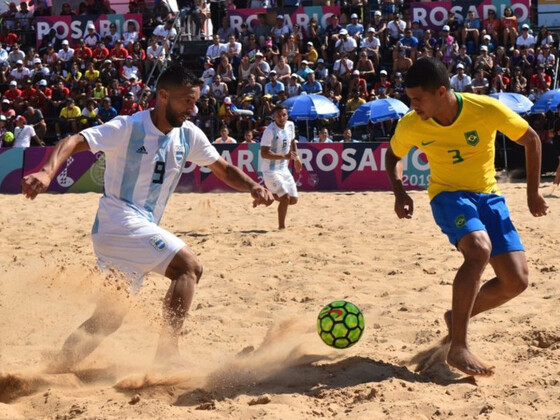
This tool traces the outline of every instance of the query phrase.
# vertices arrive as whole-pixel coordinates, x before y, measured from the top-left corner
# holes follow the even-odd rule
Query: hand
[[[539,193],[528,196],[528,206],[531,213],[534,217],[539,217],[547,215],[549,206],[543,196]]]
[[[33,200],[38,194],[46,191],[51,182],[51,178],[47,174],[46,172],[40,171],[39,172],[33,173],[27,176],[22,179],[22,193],[28,198]]]
[[[412,198],[406,193],[402,193],[395,196],[395,202],[394,209],[399,219],[405,218],[410,219],[412,216],[414,207]]]
[[[253,207],[257,207],[259,205],[263,204],[266,206],[270,206],[274,201],[274,197],[271,192],[267,190],[267,189],[260,185],[256,184],[250,191],[253,198]]]

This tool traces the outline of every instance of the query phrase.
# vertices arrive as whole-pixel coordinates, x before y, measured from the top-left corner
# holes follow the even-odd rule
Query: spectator
[[[177,34],[177,30],[173,27],[174,19],[167,19],[164,24],[157,25],[152,34],[158,41],[164,42],[168,42],[168,40],[172,42],[176,40]],[[160,4],[165,2],[161,1]]]
[[[92,94],[93,99],[97,100],[97,101],[101,102],[101,100],[109,95],[108,90],[102,83],[101,80],[97,80],[93,89]]]
[[[82,115],[80,110],[75,104],[75,100],[69,97],[66,101],[66,106],[61,109],[59,116],[59,118],[55,124],[55,130],[58,141],[63,137],[64,137],[70,133],[78,133],[78,123],[81,116]]]
[[[253,30],[255,37],[256,42],[260,47],[264,47],[265,43],[266,37],[270,35],[271,31],[271,27],[266,23],[266,14],[261,13],[257,15],[257,23],[254,25]]]
[[[124,95],[124,99],[122,107],[121,107],[119,115],[132,115],[137,112],[142,110],[142,109],[136,101],[135,103],[135,97],[134,93],[130,92],[128,92]]]
[[[482,35],[486,34],[490,36],[492,41],[498,44],[499,42],[501,31],[501,21],[496,17],[496,13],[494,9],[489,9],[487,18],[483,22],[483,26]]]
[[[392,84],[390,97],[400,100],[407,105],[409,105],[409,98],[407,97],[405,88],[402,74],[399,72],[394,73],[394,79]]]
[[[251,144],[257,143],[254,139],[253,129],[246,129],[244,133],[244,137],[242,143],[253,143]]]
[[[406,73],[411,66],[413,65],[413,61],[411,58],[407,57],[405,51],[401,49],[399,49],[397,55],[397,56],[393,62],[393,71],[401,72],[402,73]]]
[[[485,34],[482,38],[482,42],[480,47],[485,46],[487,47],[489,53],[493,53],[495,48],[494,45],[495,45],[492,41],[491,36],[487,34]]]
[[[552,80],[550,76],[546,74],[544,65],[541,64],[537,66],[537,73],[532,76],[530,80],[530,89],[535,89],[537,99],[541,94],[542,94],[550,90]]]
[[[317,61],[316,65],[316,69],[314,70],[315,76],[316,79],[322,83],[324,83],[327,79],[329,75],[329,70],[327,66],[325,66],[324,59],[320,58]]]
[[[363,25],[359,22],[359,18],[357,14],[356,13],[352,13],[350,17],[350,23],[346,25],[346,29],[348,33],[349,36],[353,38],[358,42],[361,40],[364,34],[364,29]]]
[[[132,47],[134,43],[140,41],[140,31],[138,30],[134,21],[130,20],[127,25],[127,29],[122,35],[123,44],[126,49],[130,52],[132,52]]]
[[[290,67],[286,64],[286,60],[284,56],[280,56],[278,60],[278,64],[272,69],[276,72],[278,81],[282,82],[285,86],[286,85],[290,78],[291,73],[292,71]]]
[[[509,91],[509,85],[510,81],[508,77],[504,75],[504,69],[501,67],[496,67],[494,76],[490,83],[490,93],[496,93]]]
[[[536,59],[537,65],[542,65],[547,69],[552,69],[555,67],[556,59],[554,55],[550,51],[551,47],[547,44],[546,44],[541,47],[540,46],[541,51],[542,52],[538,54]]]
[[[523,46],[527,48],[532,48],[536,45],[536,40],[534,36],[529,33],[530,28],[528,24],[523,24],[521,30],[521,35],[518,36],[516,42],[516,47],[521,48],[519,47]]]
[[[213,37],[213,43],[208,46],[206,53],[206,58],[208,59],[216,65],[218,64],[217,61],[221,56],[222,52],[226,51],[226,46],[220,43],[220,38],[216,33]]]
[[[10,81],[8,90],[4,92],[4,97],[10,101],[10,103],[21,97],[22,93],[22,91],[18,88],[18,84],[16,80],[11,80],[13,81]]]
[[[342,99],[342,92],[343,88],[342,84],[334,74],[330,74],[327,81],[325,84],[323,91],[329,93],[327,92],[331,92],[333,93],[333,97],[338,104]]]
[[[253,65],[252,71],[255,76],[258,83],[263,84],[265,83],[268,77],[270,70],[271,70],[269,64],[264,60],[264,56],[260,51],[255,54],[255,61]]]
[[[86,30],[87,32],[83,39],[83,44],[91,49],[95,48],[98,42],[101,41],[101,37],[99,33],[96,32],[96,29],[94,24],[90,22],[87,26]]]
[[[210,86],[210,95],[215,98],[217,102],[222,102],[229,93],[227,84],[223,82],[221,77],[219,74],[215,74],[213,83]]]
[[[553,45],[555,41],[554,40],[553,33],[548,29],[546,25],[542,25],[539,29],[539,31],[536,40],[536,45],[538,46],[542,46],[546,44]]]
[[[368,92],[367,83],[365,79],[360,77],[360,70],[353,70],[351,79],[349,80],[348,87],[348,92],[353,92],[354,90],[358,90],[359,96],[365,100],[369,99],[368,98]]]
[[[242,88],[241,93],[241,97],[243,98],[248,96],[253,98],[258,105],[264,93],[262,85],[256,81],[256,77],[254,74],[250,74],[248,78],[247,84]]]
[[[301,94],[301,91],[302,87],[299,83],[299,79],[297,74],[296,73],[292,73],[286,85],[286,90],[288,98],[289,97],[297,96]]]
[[[347,101],[345,107],[345,117],[343,122],[344,126],[349,120],[352,115],[360,106],[367,102],[360,94],[359,89],[352,89],[350,97]],[[321,134],[321,132],[318,133]]]
[[[52,89],[48,85],[47,80],[41,79],[36,83],[36,87],[35,92],[31,99],[31,105],[35,108],[41,111],[42,114],[48,115],[50,110],[50,106],[52,98]],[[45,136],[40,136],[42,140]]]
[[[527,79],[523,75],[520,67],[515,67],[512,78],[510,83],[511,91],[515,93],[519,93],[525,95],[527,94]]]
[[[265,84],[264,93],[272,95],[272,101],[276,103],[277,96],[279,91],[285,90],[285,85],[277,80],[277,74],[275,70],[271,70],[269,74],[269,82]],[[303,90],[303,85],[302,88]]]
[[[25,59],[25,54],[20,48],[20,44],[16,42],[16,43],[13,44],[12,49],[8,56],[8,61],[10,65],[12,68],[16,67],[16,63],[19,61],[23,62]]]
[[[117,31],[117,27],[115,23],[111,23],[109,26],[109,33],[105,35],[111,37],[111,42],[114,44],[117,40],[122,41],[122,37],[121,33]]]
[[[75,50],[73,58],[74,62],[77,63],[80,70],[85,70],[88,63],[92,62],[93,53],[92,49],[88,46],[84,44],[82,40],[78,40]]]
[[[235,32],[229,35],[227,44],[225,44],[225,50],[227,57],[229,61],[233,67],[233,70],[237,69],[241,60],[242,50],[242,44],[236,40]]]
[[[418,44],[419,42],[417,38],[412,35],[412,31],[410,28],[406,28],[404,34],[404,36],[399,39],[396,44],[396,47],[393,51],[393,58],[395,59],[399,51],[404,51],[406,57],[411,59],[412,62],[416,61]]]
[[[14,121],[15,125],[14,130],[14,142],[13,147],[18,148],[27,148],[31,146],[31,142],[32,138],[38,145],[45,147],[45,143],[36,135],[35,131],[31,125],[27,125],[26,117],[19,115],[21,116],[16,117]]]
[[[283,42],[285,37],[287,37],[290,32],[290,29],[287,23],[286,23],[282,14],[278,14],[276,17],[276,21],[275,26],[271,27],[270,35],[272,38],[273,42],[277,47],[281,46]]]
[[[68,40],[63,40],[61,44],[62,48],[58,51],[58,61],[62,63],[62,66],[64,69],[69,71],[73,61],[74,49],[70,48]]]
[[[367,31],[367,35],[365,39],[361,43],[362,52],[365,52],[369,60],[376,65],[379,65],[379,49],[381,45],[379,38],[376,36],[374,27],[370,27]]]
[[[475,15],[475,10],[469,10],[466,18],[463,23],[461,31],[461,43],[467,46],[469,42],[473,42],[475,50],[478,50],[480,37],[480,33],[482,29],[482,23],[479,17]]]
[[[481,70],[484,72],[485,76],[488,76],[491,72],[494,66],[493,58],[488,52],[488,47],[484,45],[480,46],[480,55],[476,58],[475,62],[474,67],[476,71]]]
[[[20,4],[20,10],[15,14],[16,24],[16,28],[17,28],[23,31],[27,31],[31,29],[31,24],[33,20],[33,13],[29,10],[26,2],[22,1]]]
[[[392,20],[387,23],[387,29],[389,36],[389,41],[391,45],[395,45],[402,36],[407,26],[405,21],[400,18],[400,14],[398,12],[394,12],[392,18]],[[449,27],[447,29],[449,32]]]
[[[133,78],[136,80],[140,80],[139,70],[138,67],[133,64],[132,56],[127,56],[121,70],[120,75],[120,79],[124,82],[129,81]],[[123,48],[124,52],[126,50]]]
[[[38,109],[36,109],[32,106],[28,106],[22,115],[26,120],[28,125],[33,128],[39,140],[43,141],[45,137],[47,126],[44,119],[43,113]]]
[[[457,64],[455,68],[460,64],[464,65],[463,66],[464,72],[468,75],[470,75],[472,71],[473,67],[473,62],[471,58],[467,53],[467,49],[466,45],[461,45],[460,49],[459,50],[459,55],[457,56],[456,57],[455,61]]]
[[[336,60],[333,66],[333,72],[336,76],[341,82],[347,83],[351,77],[352,70],[354,65],[353,61],[348,58],[346,52],[342,52],[340,59]]]
[[[63,108],[63,105],[67,103],[67,98],[69,98],[70,93],[69,89],[65,87],[63,81],[58,81],[53,85],[51,97],[51,103],[53,112],[56,117],[59,117],[61,112]]]
[[[346,143],[359,143],[360,141],[354,138],[353,139],[353,134],[351,129],[349,128],[345,128],[343,132],[343,137],[341,142]]]
[[[23,80],[25,80],[29,78],[31,74],[29,69],[26,66],[25,68],[22,60],[18,60],[15,67],[10,73],[10,77],[11,81],[16,81],[18,86],[20,86],[23,84]]]
[[[323,127],[319,130],[318,135],[318,137],[313,139],[313,142],[322,143],[333,143],[333,141],[331,137],[329,137],[329,131],[327,127]]]
[[[336,52],[334,57],[335,59],[342,58],[342,56],[345,52],[347,59],[353,60],[356,58],[357,46],[356,40],[352,37],[348,36],[348,31],[345,29],[341,29],[338,34],[338,39],[335,43],[335,50]]]
[[[444,63],[448,69],[452,68],[455,62],[455,57],[458,51],[458,47],[457,43],[453,37],[449,34],[450,30],[449,26],[444,25],[440,32],[440,36],[436,43],[436,57],[440,59]]]
[[[283,42],[281,56],[285,59],[286,63],[293,69],[297,69],[302,58],[302,54],[300,54],[299,47],[295,41],[295,38],[293,34],[289,34],[287,37],[287,42]],[[308,51],[303,54],[303,55],[308,62],[315,62],[318,57],[316,50],[314,55],[310,50],[314,50],[313,44],[311,42],[311,46],[307,47]],[[314,57],[314,61],[307,57],[311,55]]]
[[[505,70],[510,68],[510,58],[507,56],[505,48],[502,46],[498,46],[496,49],[494,57],[493,56],[494,67],[501,67]]]
[[[471,83],[472,89],[474,93],[485,95],[488,94],[489,84],[488,80],[485,76],[484,70],[480,69],[475,71],[475,76]]]
[[[118,114],[117,110],[112,106],[111,99],[110,97],[105,97],[102,101],[102,106],[98,108],[97,117],[97,122],[100,124],[106,123],[116,117]]]
[[[0,65],[6,63],[8,63],[8,57],[9,55],[7,50],[0,44]]]
[[[234,138],[229,135],[229,130],[227,126],[223,126],[220,130],[220,137],[216,138],[213,143],[216,144],[236,144],[237,142]]]
[[[471,77],[465,73],[465,67],[462,63],[458,63],[456,67],[456,74],[451,77],[450,84],[452,89],[456,92],[464,92],[470,89],[471,81]]]
[[[13,109],[11,105],[11,101],[5,97],[2,101],[1,106],[0,112],[0,116],[4,116],[7,120],[8,121],[12,121],[14,117],[15,119],[16,113],[14,109]]]
[[[0,115],[0,149],[3,145],[4,140],[5,142],[5,135],[7,131],[8,133],[7,125],[7,121],[6,116],[2,115]]]
[[[511,7],[506,7],[503,12],[502,22],[501,29],[502,27],[503,45],[506,49],[508,46],[508,41],[512,52],[516,44],[516,40],[518,36],[518,25],[517,18],[514,13]]]

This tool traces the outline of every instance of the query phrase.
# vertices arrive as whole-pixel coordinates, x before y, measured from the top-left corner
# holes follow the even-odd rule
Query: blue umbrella
[[[287,107],[288,114],[292,120],[306,120],[325,119],[339,116],[340,111],[336,105],[327,98],[321,95],[313,94],[307,95],[303,94],[289,98],[282,103]]]
[[[560,89],[556,89],[547,92],[543,94],[535,101],[534,105],[531,110],[532,113],[542,113],[550,111],[556,111],[557,107],[560,103]]]
[[[531,110],[533,106],[533,102],[523,95],[518,93],[506,92],[496,93],[490,94],[490,96],[496,98],[510,109],[519,114],[523,114],[527,113]]]
[[[348,125],[351,127],[362,125],[366,125],[370,122],[375,123],[393,119],[398,119],[407,113],[409,109],[403,102],[397,99],[389,98],[377,99],[359,106],[350,118]]]

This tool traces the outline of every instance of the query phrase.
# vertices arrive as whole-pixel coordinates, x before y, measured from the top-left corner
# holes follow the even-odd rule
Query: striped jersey
[[[87,141],[93,154],[102,150],[105,154],[104,194],[100,200],[99,209],[93,233],[99,229],[99,225],[104,220],[110,223],[128,217],[122,214],[139,216],[159,224],[170,195],[174,191],[186,162],[190,161],[203,167],[218,160],[219,154],[199,128],[187,121],[180,127],[172,129],[168,134],[164,134],[155,127],[150,116],[150,110],[146,110],[129,116],[119,116],[104,124],[87,129],[81,132]]]
[[[278,127],[275,122],[268,125],[263,133],[261,140],[261,146],[266,146],[270,147],[270,152],[279,155],[285,155],[289,153],[291,149],[291,144],[295,137],[295,127],[293,121],[287,121],[283,129]],[[261,156],[259,160],[259,170],[262,172],[282,170],[288,168],[289,160],[276,160],[266,159]]]

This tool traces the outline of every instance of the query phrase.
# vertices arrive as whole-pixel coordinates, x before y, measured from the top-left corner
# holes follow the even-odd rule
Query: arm
[[[288,160],[292,159],[292,150],[290,153],[283,155],[275,154],[270,151],[271,146],[265,146],[261,145],[260,150],[261,157],[271,160]]]
[[[268,206],[274,202],[274,198],[268,190],[254,181],[236,167],[228,163],[221,157],[215,162],[208,166],[217,177],[231,187],[240,191],[249,191],[253,199],[253,207],[262,204]]]
[[[397,215],[400,219],[405,218],[411,218],[413,213],[413,200],[406,192],[402,183],[402,165],[401,158],[397,157],[392,151],[391,147],[389,147],[386,152],[385,161],[386,172],[395,196],[395,202],[394,209]]]
[[[297,173],[301,172],[302,168],[302,163],[299,157],[297,149],[297,143],[295,138],[294,138],[291,143],[291,157],[294,161],[294,167]]]
[[[81,134],[76,134],[64,139],[57,144],[40,171],[31,174],[23,178],[22,183],[22,192],[27,198],[34,199],[40,193],[45,192],[61,165],[72,155],[81,151],[89,150],[89,145],[85,139]]]
[[[541,166],[541,142],[537,133],[529,126],[526,133],[516,142],[525,147],[527,187],[527,198],[529,210],[533,216],[537,217],[546,215],[548,211],[548,205],[539,190]]]

